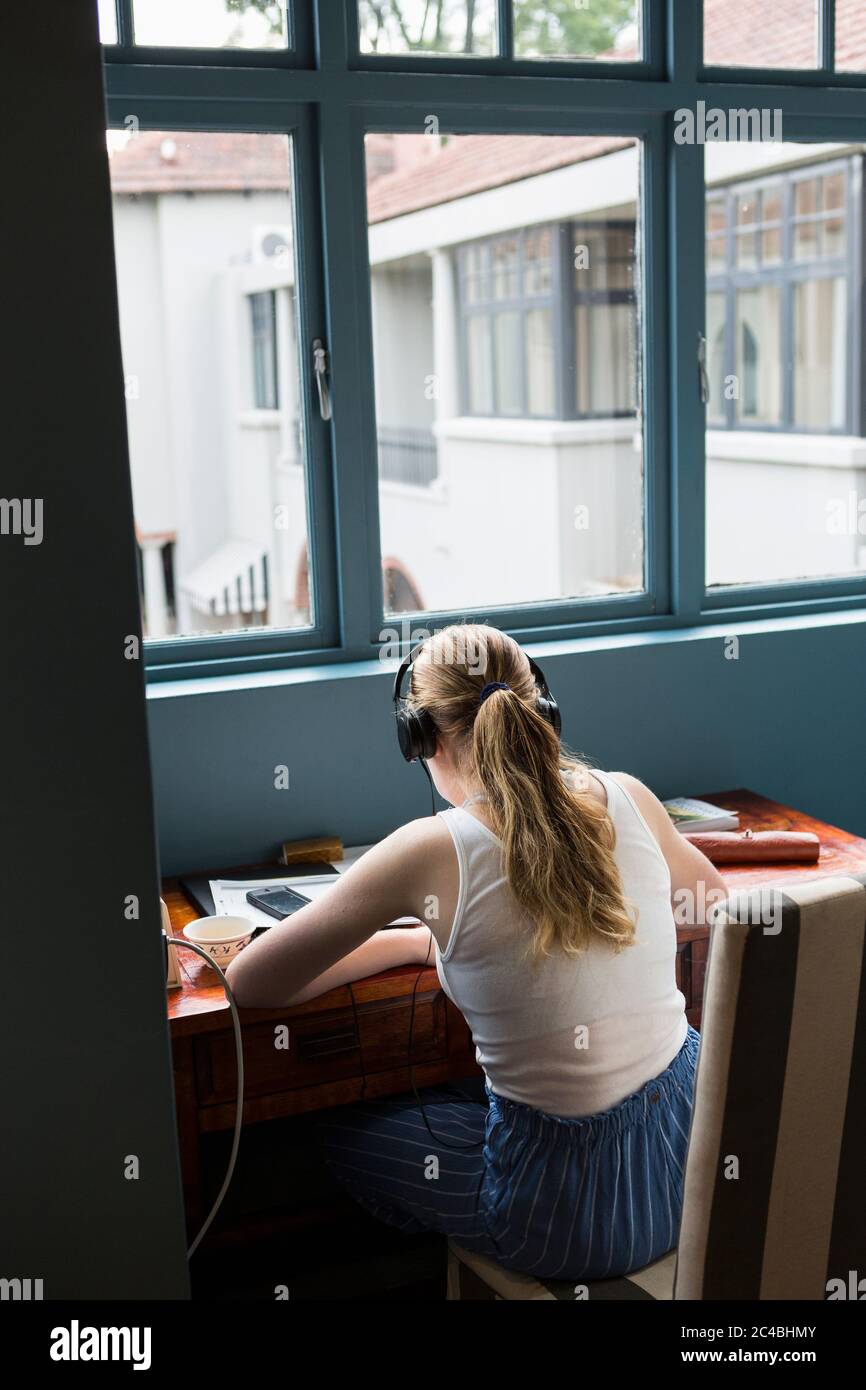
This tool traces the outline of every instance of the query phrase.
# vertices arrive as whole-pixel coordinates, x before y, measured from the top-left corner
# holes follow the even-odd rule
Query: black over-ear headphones
[[[431,715],[424,709],[410,706],[402,692],[403,683],[423,643],[419,643],[402,663],[396,675],[393,690],[397,736],[402,756],[409,762],[431,758],[436,753],[437,730]],[[558,737],[561,731],[561,714],[540,667],[531,657],[527,657],[537,688],[536,705],[538,713],[549,723]]]

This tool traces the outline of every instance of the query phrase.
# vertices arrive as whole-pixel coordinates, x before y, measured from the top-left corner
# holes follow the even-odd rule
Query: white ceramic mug
[[[247,919],[239,916],[211,916],[198,919],[183,928],[183,934],[191,943],[200,947],[218,964],[224,968],[250,940],[255,929],[253,923]]]

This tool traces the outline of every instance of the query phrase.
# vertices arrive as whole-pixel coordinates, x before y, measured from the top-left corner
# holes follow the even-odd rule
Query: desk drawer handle
[[[358,1050],[358,1039],[354,1028],[348,1029],[344,1028],[335,1032],[300,1039],[298,1046],[299,1055],[308,1059],[316,1059]]]

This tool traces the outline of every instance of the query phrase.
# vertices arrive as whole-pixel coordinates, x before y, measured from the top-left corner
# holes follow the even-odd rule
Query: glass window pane
[[[736,260],[737,266],[742,269],[751,269],[757,265],[757,235],[753,231],[745,234],[738,233],[735,240]]]
[[[847,343],[845,282],[841,277],[804,282],[794,286],[794,375],[793,408],[795,425],[813,429],[843,429],[846,417]]]
[[[862,0],[835,0],[836,5],[835,20],[835,66],[838,71],[866,71],[866,14]]]
[[[485,314],[471,316],[467,323],[469,408],[472,414],[493,414],[491,332],[490,317]]]
[[[709,197],[706,203],[706,230],[708,235],[716,235],[724,233],[727,222],[726,199],[722,197]]]
[[[536,231],[526,232],[523,243],[524,285],[524,293],[528,295],[541,295],[550,293],[551,285],[552,235],[550,228],[543,228]]]
[[[533,416],[552,416],[555,411],[556,358],[554,348],[551,310],[545,309],[531,309],[525,317],[527,382],[528,392],[528,413]]]
[[[518,293],[518,241],[513,239],[496,242],[491,249],[493,293],[495,299],[514,299]]]
[[[265,291],[249,295],[251,320],[253,365],[253,404],[256,409],[278,409],[279,395],[277,356],[277,329],[276,296],[275,291]]]
[[[726,246],[723,236],[713,236],[706,244],[706,275],[719,275],[726,267]]]
[[[844,255],[845,250],[845,228],[844,219],[837,217],[827,218],[823,225],[822,252],[824,257],[832,257]]]
[[[866,572],[866,550],[859,504],[864,495],[860,432],[854,427],[851,382],[851,325],[859,299],[860,279],[844,270],[822,277],[816,269],[828,265],[831,244],[844,245],[846,230],[839,205],[846,202],[846,169],[840,169],[838,146],[774,141],[765,145],[731,143],[706,146],[707,196],[717,198],[723,186],[746,194],[749,179],[761,183],[763,167],[781,182],[785,212],[795,219],[789,228],[761,226],[762,261],[754,278],[719,275],[710,283],[707,304],[707,361],[710,385],[706,441],[706,575],[709,586],[767,584]],[[731,360],[725,363],[723,289],[735,320],[727,324]],[[773,261],[767,256],[767,240],[772,236]],[[730,396],[732,403],[716,400],[720,392]],[[776,239],[784,229],[783,246]]]
[[[116,44],[118,39],[117,32],[116,0],[98,0],[98,20],[99,34],[101,42],[106,45]]]
[[[704,63],[711,67],[775,68],[792,69],[815,68],[818,62],[818,33],[817,0],[784,0],[784,4],[754,7],[750,0],[704,0]]]
[[[761,233],[761,263],[763,267],[769,267],[777,265],[781,262],[783,245],[781,228],[770,228]]]
[[[817,259],[820,254],[820,233],[821,223],[817,220],[799,222],[795,224],[793,249],[795,260],[808,260]]]
[[[133,18],[135,43],[142,46],[259,49],[285,48],[289,39],[285,0],[205,0],[133,0]]]
[[[213,633],[266,626],[308,626],[312,619],[308,558],[307,494],[298,351],[291,146],[287,135],[111,131],[108,135],[121,334],[136,531],[140,548],[145,632],[151,637]]]
[[[494,318],[494,372],[496,387],[496,398],[499,414],[515,416],[521,415],[523,408],[521,341],[521,315],[515,311],[497,313]]]
[[[783,205],[781,185],[768,185],[763,188],[761,196],[761,219],[764,224],[781,220],[783,210]]]
[[[639,221],[640,143],[620,138],[532,135],[454,135],[439,143],[419,134],[367,135],[367,203],[377,432],[389,440],[389,469],[379,468],[379,518],[385,611],[478,612],[576,597],[640,591],[644,586],[643,422],[636,409],[639,382],[634,221]],[[479,299],[471,284],[480,247],[490,254],[491,274]],[[424,476],[410,464],[410,453],[426,438],[432,464]],[[602,271],[602,288],[593,287],[580,244],[591,243],[592,267]],[[580,344],[575,343],[574,317],[582,296],[588,322]],[[627,286],[607,290],[604,278],[611,267]],[[566,254],[573,256],[574,277],[567,272]]]
[[[470,55],[491,56],[497,52],[497,0],[438,0],[434,5],[424,0],[394,0],[358,0],[360,51],[367,54]]]
[[[477,303],[487,298],[488,292],[486,279],[487,271],[487,246],[471,245],[463,249],[460,259],[463,293],[467,303]]]
[[[819,206],[820,179],[816,178],[803,178],[795,181],[794,188],[794,208],[795,216],[805,216],[817,213]]]
[[[639,0],[620,0],[600,5],[571,0],[513,0],[514,49],[516,57],[614,61],[635,61],[641,59],[640,16],[641,8]]]
[[[707,409],[707,419],[724,420],[726,412],[725,406],[726,348],[725,334],[726,330],[726,295],[721,292],[710,292],[707,297],[707,326],[706,330],[707,350],[707,370],[709,379],[710,393]]]
[[[826,212],[844,208],[845,178],[843,171],[839,170],[827,175],[822,181],[822,210]],[[866,20],[866,10],[864,10],[864,20]]]
[[[706,270],[708,275],[724,272],[726,265],[726,243],[724,238],[716,237],[707,240]]]
[[[593,416],[613,416],[626,414],[634,411],[635,353],[635,332],[633,307],[625,303],[578,304],[575,311],[575,329],[577,344],[577,391],[579,412]]]
[[[736,298],[736,360],[735,369],[739,384],[738,416],[742,423],[757,425],[776,424],[780,417],[781,399],[780,344],[780,295],[778,287],[765,285],[738,291]]]
[[[574,262],[574,283],[576,291],[597,290],[631,289],[633,285],[634,261],[634,232],[631,226],[601,225],[597,227],[577,223],[572,230],[575,251]]]

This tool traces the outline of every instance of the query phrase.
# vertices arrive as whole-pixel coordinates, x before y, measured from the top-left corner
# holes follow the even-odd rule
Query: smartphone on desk
[[[310,899],[302,894],[283,886],[276,886],[272,888],[258,888],[250,890],[246,893],[246,899],[253,906],[277,920],[282,920],[296,912],[309,903]]]

